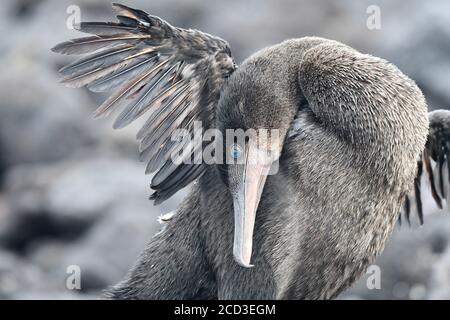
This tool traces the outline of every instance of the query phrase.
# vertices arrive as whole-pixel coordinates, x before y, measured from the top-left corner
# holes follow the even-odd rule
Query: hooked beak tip
[[[234,253],[234,257],[235,261],[242,267],[249,268],[251,268],[255,266],[252,264],[250,264],[250,259],[247,260],[249,261],[244,261],[243,257],[241,255],[235,254]]]

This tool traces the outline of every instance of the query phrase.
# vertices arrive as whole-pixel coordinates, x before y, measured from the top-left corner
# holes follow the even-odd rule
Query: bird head
[[[233,255],[238,264],[244,267],[251,267],[252,242],[256,214],[267,176],[278,173],[278,163],[281,153],[284,139],[296,112],[296,104],[279,96],[272,90],[275,86],[264,82],[265,77],[258,77],[258,70],[253,70],[249,72],[244,68],[238,71],[232,75],[219,103],[217,118],[217,127],[221,131],[224,138],[222,142],[225,162],[219,166],[222,178],[229,190],[233,200],[234,214],[234,236]]]

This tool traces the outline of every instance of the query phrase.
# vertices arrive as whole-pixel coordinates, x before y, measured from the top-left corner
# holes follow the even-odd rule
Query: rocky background
[[[147,241],[158,229],[157,216],[175,209],[184,194],[179,194],[169,203],[154,207],[148,199],[150,177],[144,175],[144,164],[137,162],[137,145],[134,139],[135,127],[113,132],[110,121],[93,121],[91,113],[104,97],[81,89],[68,89],[58,84],[57,70],[70,59],[51,53],[49,49],[57,43],[79,35],[65,26],[73,5],[81,7],[81,20],[105,20],[113,17],[109,1],[65,0],[2,0],[0,7],[0,299],[71,299],[98,298],[102,289],[119,281],[131,266]],[[261,1],[140,0],[123,2],[163,17],[174,25],[200,29],[227,39],[238,62],[264,46],[277,43],[287,38],[314,35],[337,39],[365,52],[380,56],[393,62],[416,81],[426,95],[430,109],[450,107],[450,1],[319,1],[277,0]],[[365,278],[343,295],[342,299],[413,299],[450,298],[450,216],[432,209],[424,227],[408,227],[406,223],[397,229],[385,252],[376,262],[381,271],[381,289],[368,290]],[[369,30],[366,25],[368,5],[377,4],[381,10],[381,30]],[[66,289],[67,269],[71,264],[81,268],[81,290]]]

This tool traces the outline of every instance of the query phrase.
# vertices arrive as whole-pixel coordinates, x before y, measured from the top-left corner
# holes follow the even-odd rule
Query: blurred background
[[[52,54],[49,49],[57,43],[81,35],[67,28],[67,21],[78,6],[83,20],[115,20],[109,1],[65,0],[1,0],[0,8],[0,299],[71,299],[98,298],[102,289],[119,281],[124,276],[148,241],[159,229],[156,217],[174,209],[183,197],[183,192],[157,208],[148,200],[150,177],[144,175],[144,164],[137,161],[136,127],[113,131],[109,120],[94,121],[91,114],[105,96],[90,93],[84,89],[68,89],[59,84],[57,70],[73,58]],[[162,17],[174,25],[199,29],[226,39],[230,44],[236,60],[240,62],[255,51],[288,38],[316,35],[341,41],[361,51],[388,59],[416,81],[426,96],[430,109],[450,107],[450,1],[328,1],[270,0],[262,1],[138,0],[121,2]],[[381,289],[368,290],[365,278],[342,295],[341,299],[450,299],[450,216],[430,208],[423,227],[403,225],[397,228],[384,253],[376,262],[381,271]],[[65,284],[73,264],[81,269],[81,290],[69,290]],[[366,21],[374,14],[369,5],[376,5],[380,10],[380,28]]]

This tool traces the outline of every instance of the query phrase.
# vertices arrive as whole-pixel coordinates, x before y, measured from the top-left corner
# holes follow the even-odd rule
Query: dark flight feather
[[[160,18],[148,15],[143,11],[134,9],[118,4],[113,4],[113,8],[117,11],[118,22],[82,22],[75,27],[81,32],[95,35],[65,42],[54,47],[53,51],[63,54],[89,54],[61,69],[62,82],[69,86],[86,86],[89,90],[97,92],[114,89],[114,93],[95,111],[95,117],[104,117],[117,110],[119,114],[114,123],[114,128],[122,128],[148,112],[149,118],[137,134],[141,159],[148,161],[146,173],[156,172],[151,185],[155,192],[152,196],[156,204],[165,200],[200,176],[205,170],[203,164],[177,163],[172,162],[171,153],[189,145],[187,141],[174,141],[172,138],[177,129],[185,129],[192,133],[194,120],[203,120],[203,127],[212,128],[215,123],[215,109],[219,98],[222,85],[226,79],[236,68],[227,43],[221,39],[196,30],[187,30],[174,27]],[[204,145],[198,144],[193,146],[185,156],[186,160],[192,159],[194,150],[199,150]]]
[[[121,60],[125,57],[129,55],[128,51],[134,50],[134,46],[130,45],[125,45],[102,51],[101,52],[89,55],[86,57],[78,60],[60,69],[59,72],[64,76],[68,76],[97,68],[100,66],[109,65],[113,63]],[[121,54],[125,54],[125,56],[116,57]]]
[[[74,28],[79,31],[84,33],[91,34],[106,36],[111,35],[124,34],[128,33],[129,34],[135,33],[137,25],[133,26],[126,25],[118,23],[104,22],[84,22],[75,25]]]
[[[403,211],[408,221],[411,209],[410,203],[413,198],[415,205],[415,210],[421,224],[423,224],[424,219],[423,214],[422,194],[429,191],[437,206],[441,209],[444,207],[443,200],[445,198],[447,210],[450,208],[449,204],[450,200],[450,120],[450,111],[446,110],[437,110],[429,113],[429,133],[426,145],[422,155],[422,159],[418,163],[418,171],[414,183],[414,194],[406,197],[405,203]],[[421,184],[422,175],[425,175],[426,187]]]
[[[102,35],[81,38],[77,39],[73,39],[62,43],[52,48],[52,51],[62,54],[73,55],[83,54],[96,51],[103,48],[120,43],[131,43],[133,44],[141,40],[142,41],[150,36],[139,35],[121,34],[116,35]]]

